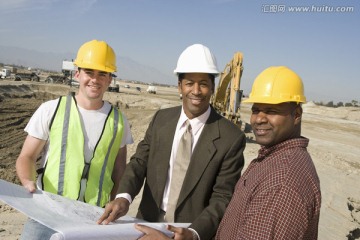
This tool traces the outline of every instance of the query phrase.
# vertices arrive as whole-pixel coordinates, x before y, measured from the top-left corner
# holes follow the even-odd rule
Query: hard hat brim
[[[219,72],[198,72],[200,71],[193,72],[189,72],[185,71],[187,72],[181,71],[183,72],[179,72],[176,70],[174,70],[174,75],[176,75],[188,73],[205,73],[213,75],[216,77],[220,76],[219,75]]]
[[[79,64],[75,63],[73,64],[80,68],[90,69],[106,72],[112,73],[117,71],[116,66],[115,68],[111,67],[105,67],[101,65],[95,64],[91,64],[81,63]]]
[[[302,103],[306,103],[306,100],[307,99],[303,98],[285,99],[278,99],[271,97],[267,98],[263,97],[250,97],[250,98],[243,100],[242,103],[255,103],[272,104],[279,104],[287,102],[293,102]]]

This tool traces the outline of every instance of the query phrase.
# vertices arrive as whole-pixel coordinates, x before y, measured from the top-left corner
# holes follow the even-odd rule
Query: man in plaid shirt
[[[258,157],[252,161],[237,183],[234,194],[217,231],[216,239],[220,240],[241,239],[317,239],[321,200],[320,183],[314,164],[307,150],[309,140],[301,136],[301,122],[302,110],[301,103],[305,102],[304,90],[301,78],[294,72],[286,67],[271,67],[265,70],[255,79],[249,99],[244,101],[253,103],[250,121],[257,143],[261,145]]]

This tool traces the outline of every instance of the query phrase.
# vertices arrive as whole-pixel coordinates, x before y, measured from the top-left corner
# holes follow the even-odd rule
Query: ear
[[[212,78],[211,82],[212,84],[212,86],[211,89],[213,95],[215,92],[215,80],[216,79]]]
[[[296,125],[301,123],[301,119],[303,111],[301,105],[299,105],[295,108],[294,117],[295,123]]]
[[[80,71],[78,70],[76,70],[74,76],[74,77],[77,81],[79,78]]]
[[[178,80],[178,91],[180,95],[182,92],[181,84],[181,80]]]

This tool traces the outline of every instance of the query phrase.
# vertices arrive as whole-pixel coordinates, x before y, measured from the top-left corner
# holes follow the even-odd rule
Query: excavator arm
[[[243,56],[241,52],[236,52],[233,58],[225,67],[223,72],[221,73],[219,82],[214,94],[211,99],[210,102],[217,112],[231,121],[240,127],[241,127],[240,110],[240,106],[242,95],[242,90],[240,90],[240,86],[241,78],[243,71]]]

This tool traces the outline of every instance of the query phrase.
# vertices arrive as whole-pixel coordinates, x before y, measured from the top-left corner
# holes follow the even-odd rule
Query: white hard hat
[[[201,44],[195,44],[186,48],[181,54],[178,60],[176,68],[174,71],[175,74],[184,73],[208,73],[217,76],[219,73],[215,56],[211,52],[208,47]]]

